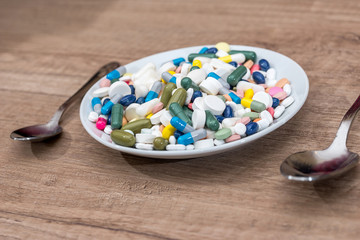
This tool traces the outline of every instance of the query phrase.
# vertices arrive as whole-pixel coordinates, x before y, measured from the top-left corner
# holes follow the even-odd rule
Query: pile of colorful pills
[[[100,80],[100,87],[92,93],[93,98],[91,102],[93,110],[88,117],[89,121],[94,122],[97,128],[110,135],[113,142],[119,145],[145,150],[166,150],[170,151],[183,150],[204,149],[217,146],[235,141],[263,130],[271,125],[273,121],[281,116],[287,107],[293,103],[294,99],[291,95],[291,86],[289,80],[285,78],[277,79],[276,71],[266,59],[257,60],[257,56],[254,51],[234,50],[227,43],[221,42],[214,47],[204,47],[197,53],[187,55],[187,62],[183,57],[174,56],[174,59],[164,59],[164,63],[157,69],[154,63],[148,63],[135,73],[128,73],[126,68],[122,66],[108,74]]]

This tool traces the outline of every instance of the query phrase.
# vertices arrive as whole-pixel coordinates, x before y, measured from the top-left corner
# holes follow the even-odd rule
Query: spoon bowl
[[[312,151],[305,151],[296,153],[291,155],[284,160],[280,167],[280,171],[283,176],[290,180],[303,181],[316,181],[330,178],[341,175],[357,165],[359,161],[359,156],[357,153],[351,152],[347,149],[346,144],[347,139],[350,128],[353,121],[360,108],[360,95],[344,116],[341,122],[335,138],[330,146],[326,150]]]
[[[14,140],[23,141],[38,142],[43,141],[49,138],[56,136],[62,132],[62,128],[59,124],[64,112],[70,106],[78,99],[91,87],[93,83],[99,80],[100,78],[116,68],[120,67],[120,64],[117,62],[110,62],[99,69],[80,89],[65,102],[60,106],[52,118],[48,123],[30,126],[18,129],[14,131],[10,134],[10,138]]]
[[[58,125],[40,124],[41,125],[26,126],[28,127],[21,128],[14,131],[10,134],[10,137],[14,140],[22,141],[39,142],[55,136],[61,133],[62,131],[62,127]]]

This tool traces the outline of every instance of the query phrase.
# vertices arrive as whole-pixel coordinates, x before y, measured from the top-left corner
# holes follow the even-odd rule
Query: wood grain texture
[[[289,182],[280,175],[279,166],[283,159],[291,153],[306,149],[320,149],[326,147],[334,136],[341,118],[359,94],[360,68],[360,2],[355,0],[291,1],[280,0],[260,1],[165,1],[66,0],[60,1],[6,1],[2,0],[0,4],[0,97],[1,106],[0,126],[0,239],[358,239],[360,232],[360,168],[356,167],[348,175],[322,183],[310,184]],[[98,67],[111,60],[117,60],[124,64],[157,52],[195,45],[214,44],[220,41],[266,48],[279,52],[295,60],[304,68],[310,80],[309,97],[301,111],[284,126],[245,148],[215,156],[186,160],[159,160],[136,157],[102,147],[85,132],[80,123],[77,104],[67,114],[69,118],[63,122],[64,132],[60,138],[37,144],[15,142],[9,139],[10,132],[18,127],[47,121],[59,105],[75,92]],[[360,152],[360,124],[357,118],[353,125],[348,144],[350,150]]]

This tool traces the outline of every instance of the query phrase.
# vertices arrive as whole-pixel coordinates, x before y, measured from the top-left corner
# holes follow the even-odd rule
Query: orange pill
[[[127,120],[124,115],[122,121],[122,126],[126,125],[128,121]]]
[[[227,94],[223,95],[227,101],[232,101],[231,97]]]
[[[164,132],[163,131],[165,127],[164,125],[160,125],[159,130],[160,132]]]
[[[257,118],[253,120],[253,122],[257,122],[261,120],[260,118]]]
[[[241,136],[237,134],[234,134],[229,137],[225,139],[226,144],[227,143],[235,141],[240,139],[241,137]]]
[[[251,60],[249,60],[247,61],[242,65],[249,69],[251,69],[252,65],[253,67],[254,62]]]
[[[290,83],[288,79],[287,78],[283,78],[279,80],[275,85],[277,87],[278,87],[282,88],[285,84],[289,84]]]

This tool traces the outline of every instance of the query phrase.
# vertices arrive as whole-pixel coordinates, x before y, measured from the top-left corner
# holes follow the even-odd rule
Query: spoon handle
[[[101,67],[84,85],[67,100],[60,106],[52,118],[49,123],[52,124],[58,124],[66,109],[74,103],[78,98],[83,96],[86,91],[94,84],[94,82],[98,80],[105,75],[110,72],[114,70],[120,66],[120,63],[116,62],[111,62]]]
[[[341,122],[335,138],[333,142],[329,148],[335,147],[338,148],[346,149],[346,143],[349,131],[352,123],[360,108],[360,94],[357,99],[346,113],[343,118]]]

